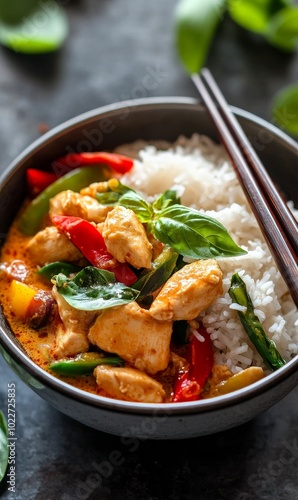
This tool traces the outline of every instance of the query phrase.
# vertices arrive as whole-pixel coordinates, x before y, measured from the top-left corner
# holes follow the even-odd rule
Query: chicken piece
[[[222,281],[222,272],[218,264],[214,259],[197,261],[187,265],[173,275],[165,284],[151,305],[149,312],[155,319],[166,321],[181,320],[191,320],[195,318],[215,300],[223,292]]]
[[[88,337],[90,342],[96,345],[101,349],[108,352],[117,354],[125,360],[137,368],[150,374],[154,374],[166,368],[170,359],[170,342],[172,330],[172,324],[169,322],[160,322],[151,317],[148,311],[140,307],[136,302],[132,302],[123,306],[104,310],[90,329]]]
[[[96,223],[102,222],[106,219],[107,213],[113,208],[100,204],[97,200],[90,196],[83,196],[80,194],[70,190],[66,190],[59,193],[50,200],[50,210],[49,212],[50,216],[57,215],[68,215],[82,218],[88,221],[93,221]]]
[[[110,397],[121,400],[148,403],[162,403],[165,396],[165,391],[160,383],[144,373],[138,370],[131,368],[100,365],[95,368],[94,373],[98,386],[106,392]]]
[[[88,335],[87,337],[90,326],[98,314],[98,310],[94,312],[77,310],[69,305],[54,286],[52,290],[52,294],[57,303],[59,313],[62,323],[58,325],[56,332],[56,345],[52,355],[57,358],[62,358],[66,356],[72,356],[87,351],[89,347]]]
[[[121,206],[116,206],[107,216],[104,224],[103,235],[108,251],[121,263],[127,262],[136,268],[145,268],[149,269],[151,267],[152,251],[152,246],[148,240],[145,229],[135,213],[131,210]]]
[[[65,234],[60,232],[55,226],[50,226],[39,232],[31,239],[27,245],[27,251],[34,264],[43,265],[50,262],[59,261],[76,262],[83,258],[82,254],[73,243],[69,240]]]

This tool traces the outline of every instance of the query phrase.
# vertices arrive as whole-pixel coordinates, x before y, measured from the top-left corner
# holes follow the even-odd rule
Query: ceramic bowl
[[[170,404],[144,404],[119,401],[93,395],[75,388],[57,379],[34,364],[26,354],[14,336],[2,313],[0,319],[0,349],[4,358],[22,380],[58,410],[83,423],[96,429],[121,436],[125,440],[132,436],[144,439],[175,439],[186,438],[218,432],[246,422],[265,411],[280,400],[296,386],[298,381],[298,356],[276,372],[247,388],[217,398],[195,402]],[[180,134],[188,136],[195,132],[202,133],[216,139],[215,130],[204,108],[194,99],[174,98],[145,99],[121,103],[93,110],[77,117],[57,127],[39,139],[22,153],[5,172],[1,179],[0,190],[0,235],[5,235],[25,195],[25,172],[27,168],[47,164],[56,158],[72,151],[101,149],[110,151],[117,146],[137,139],[174,141]],[[233,108],[236,115],[274,180],[285,194],[298,205],[297,174],[298,146],[296,142],[272,125],[246,112]]]

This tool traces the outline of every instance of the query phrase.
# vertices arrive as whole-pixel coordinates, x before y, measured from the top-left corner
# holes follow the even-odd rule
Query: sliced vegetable
[[[117,280],[129,286],[136,281],[137,278],[135,274],[126,263],[117,263],[111,254],[107,250],[103,237],[93,224],[79,217],[74,217],[55,215],[52,220],[59,230],[63,231],[72,242],[94,266],[103,269],[107,269],[113,272]]]
[[[43,191],[30,203],[21,216],[19,222],[19,228],[22,233],[28,236],[34,235],[40,228],[43,219],[49,210],[49,200],[61,191],[68,189],[72,190],[76,192],[94,182],[107,180],[104,172],[101,167],[90,167],[86,168],[80,168],[68,173],[54,182]]]
[[[31,197],[35,197],[36,196],[57,179],[57,175],[54,173],[44,171],[36,169],[26,169],[26,176],[27,186],[28,192]]]
[[[189,74],[198,72],[204,64],[206,60],[214,34],[218,25],[222,19],[226,4],[226,0],[180,0],[177,7],[175,15],[175,21],[176,43],[181,60]]]
[[[81,269],[80,267],[70,263],[66,262],[64,262],[57,261],[51,263],[44,266],[38,270],[38,274],[51,281],[52,277],[60,273],[64,274],[68,277],[73,274],[77,274]]]
[[[263,369],[259,367],[250,367],[230,377],[226,380],[218,384],[213,388],[212,392],[209,396],[213,397],[230,393],[243,388],[252,384],[257,381],[262,379],[265,375]]]
[[[120,283],[116,282],[115,277],[113,273],[105,270],[100,270],[95,267],[89,266],[80,271],[72,280],[60,273],[51,280],[55,283],[59,292],[70,305],[76,309],[87,311],[101,310],[126,304],[135,300],[138,296],[139,292]]]
[[[92,352],[88,352],[80,354],[74,358],[61,359],[50,364],[49,367],[51,370],[60,375],[69,376],[73,376],[86,375],[91,374],[96,366],[104,364],[115,366],[120,366],[124,365],[124,361],[119,357],[115,355],[111,356],[108,356],[104,354]]]
[[[140,293],[138,297],[138,301],[141,301],[150,295],[164,284],[172,274],[175,268],[176,262],[179,255],[167,246],[158,257],[154,261],[152,264],[152,269],[148,272],[144,272],[137,281],[133,285],[134,290],[140,290]]]
[[[84,152],[82,153],[71,153],[57,159],[54,163],[54,165],[65,166],[69,168],[75,168],[86,165],[99,165],[103,164],[108,166],[117,173],[122,174],[126,173],[130,171],[134,164],[133,160],[130,158],[120,154],[104,152]]]
[[[246,308],[246,311],[237,311],[242,324],[250,339],[268,367],[273,371],[281,367],[286,363],[278,351],[274,342],[268,338],[258,318],[255,314],[252,301],[247,291],[245,283],[241,278],[238,273],[237,273],[232,276],[229,292],[233,302]]]
[[[233,240],[226,229],[218,221],[195,210],[181,205],[172,205],[161,211],[158,215],[156,219],[152,221],[150,228],[154,236],[164,243],[170,246],[177,252],[185,256],[197,259],[206,259],[220,257],[229,257],[246,254],[247,252],[239,247]]]
[[[37,293],[37,290],[21,282],[16,280],[12,280],[10,284],[9,291],[10,306],[13,313],[19,318],[25,318],[26,314],[31,301]]]
[[[194,401],[198,399],[211,372],[214,362],[213,345],[210,336],[201,324],[197,333],[205,340],[201,341],[194,335],[192,336],[188,347],[186,358],[190,365],[188,370],[177,378],[174,389],[173,402],[179,402]]]
[[[6,420],[2,411],[0,411],[0,483],[5,476],[5,475],[8,463],[8,432]]]

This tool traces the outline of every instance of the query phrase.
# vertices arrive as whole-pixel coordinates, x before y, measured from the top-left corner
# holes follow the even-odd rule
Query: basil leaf
[[[2,411],[0,411],[0,482],[1,482],[5,475],[8,463],[8,433],[6,420]]]
[[[133,285],[135,290],[140,290],[140,293],[138,297],[138,301],[142,301],[146,297],[151,294],[163,285],[169,278],[172,274],[175,268],[176,262],[179,255],[171,249],[167,247],[163,251],[154,261],[152,265],[152,270],[142,273],[140,277]]]
[[[164,243],[170,246],[177,252],[185,256],[197,259],[206,259],[220,257],[228,257],[246,254],[246,251],[240,248],[233,240],[223,225],[216,220],[193,209],[178,205],[173,205],[160,213],[159,218],[152,221],[152,230],[155,237]]]
[[[138,217],[142,223],[150,222],[153,216],[153,211],[152,206],[145,201],[139,194],[131,190],[125,193],[119,200],[119,204],[135,212]]]
[[[0,19],[4,22],[10,24],[14,24],[19,22],[26,16],[30,15],[37,6],[40,0],[8,0],[10,1],[4,0],[0,0]]]
[[[158,197],[155,201],[152,206],[155,211],[159,211],[164,209],[172,205],[181,203],[180,199],[181,198],[177,196],[177,194],[175,190],[166,190],[165,192]]]
[[[59,274],[53,278],[59,292],[69,304],[76,309],[87,311],[91,311],[100,310],[112,307],[120,306],[133,301],[137,298],[139,292],[121,283],[116,282],[114,274],[108,271],[99,269],[92,266],[88,266],[79,272],[73,279],[68,279],[64,274]]]
[[[267,27],[265,34],[266,38],[268,42],[281,50],[288,52],[294,51],[298,46],[298,7],[292,7],[283,9],[273,16],[270,21]]]
[[[29,54],[51,52],[57,50],[64,42],[68,34],[68,23],[66,15],[63,9],[53,0],[39,0],[35,8],[24,14],[20,9],[18,15],[13,17],[14,23],[8,22],[8,19],[13,20],[5,15],[0,20],[0,43],[17,52],[21,52]]]
[[[294,85],[287,87],[277,94],[274,100],[272,113],[277,123],[282,128],[293,134],[298,135],[298,85]]]
[[[52,277],[60,273],[65,275],[68,276],[72,274],[77,274],[81,269],[81,267],[75,265],[67,262],[56,261],[46,265],[39,269],[37,273],[42,276],[51,281]]]
[[[118,182],[118,184],[113,185],[111,182],[110,184],[107,192],[99,193],[97,193],[96,197],[98,201],[102,204],[107,205],[116,205],[123,194],[124,194],[130,191],[134,191],[120,182]]]
[[[226,5],[226,0],[180,0],[176,9],[175,16],[175,27],[177,48],[182,62],[187,70],[190,74],[198,72],[205,63],[214,34],[218,25],[222,18]]]
[[[271,17],[277,12],[288,4],[288,0],[229,0],[228,5],[229,13],[231,17],[237,24],[250,31],[262,34],[264,34]]]

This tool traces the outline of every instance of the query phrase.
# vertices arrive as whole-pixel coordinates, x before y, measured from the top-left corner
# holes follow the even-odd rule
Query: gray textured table
[[[268,412],[250,423],[223,433],[191,440],[162,442],[142,441],[123,443],[120,438],[93,431],[58,413],[23,384],[0,358],[0,408],[6,409],[7,384],[16,383],[17,427],[17,449],[16,494],[8,492],[4,483],[0,487],[3,499],[37,500],[103,499],[156,500],[229,499],[237,500],[264,499],[295,500],[298,496],[297,466],[298,462],[298,390],[294,391]],[[77,114],[98,106],[136,97],[173,95],[196,96],[195,91],[180,65],[173,49],[171,18],[174,2],[170,0],[78,0],[65,2],[70,18],[71,33],[66,45],[59,53],[46,56],[26,57],[0,48],[0,166],[1,172],[21,150],[39,135],[40,123],[46,123],[50,128]],[[220,31],[210,55],[208,63],[230,103],[270,119],[268,112],[271,98],[281,86],[298,80],[298,57],[283,54],[267,46],[258,37],[252,37],[227,21]],[[156,83],[149,91],[144,85],[144,77],[154,72]]]

